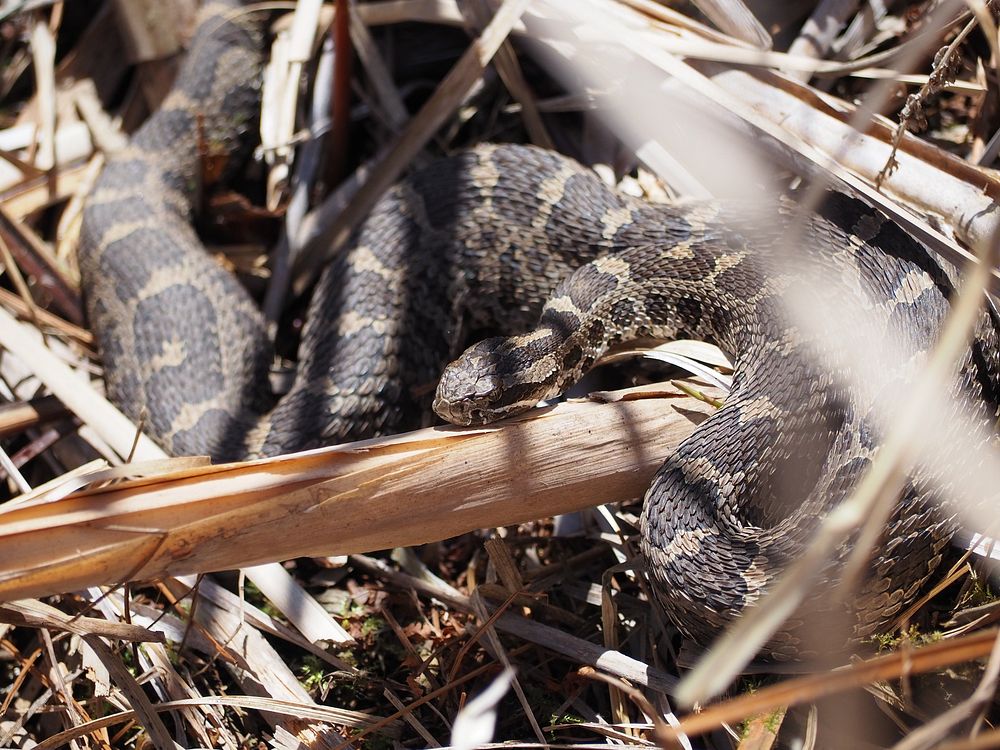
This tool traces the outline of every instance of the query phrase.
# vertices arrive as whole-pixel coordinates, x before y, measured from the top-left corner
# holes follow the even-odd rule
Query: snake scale
[[[832,193],[805,228],[792,265],[768,252],[792,227],[788,210],[741,220],[738,210],[708,203],[652,206],[610,190],[590,171],[562,155],[526,146],[481,146],[421,168],[388,192],[319,279],[309,307],[294,385],[280,400],[272,397],[267,376],[273,357],[261,316],[247,292],[206,252],[190,224],[199,199],[203,154],[235,150],[256,113],[260,34],[247,15],[209,4],[171,94],[122,151],[109,160],[87,203],[79,255],[89,319],[99,341],[109,395],[133,419],[145,410],[148,433],[173,454],[205,454],[224,460],[277,454],[413,428],[425,422],[438,379],[434,410],[452,422],[474,425],[518,412],[567,388],[614,342],[637,338],[707,338],[735,356],[734,385],[726,403],[667,459],[647,494],[641,525],[641,547],[657,599],[680,630],[703,644],[763,593],[783,567],[800,553],[822,516],[850,491],[879,446],[867,409],[809,356],[780,299],[802,274],[825,282],[849,276],[860,284],[841,304],[865,307],[904,351],[919,355],[930,347],[949,308],[950,278],[923,247],[856,200]],[[913,480],[895,509],[862,589],[848,612],[856,638],[886,627],[934,571],[955,525],[924,482]],[[1000,368],[995,323],[985,314],[959,370],[955,390],[986,421],[996,413]],[[807,657],[807,617],[794,617],[767,644],[763,656],[778,659]],[[471,336],[486,330],[507,337],[476,344],[445,370]],[[803,609],[829,609],[822,586]]]

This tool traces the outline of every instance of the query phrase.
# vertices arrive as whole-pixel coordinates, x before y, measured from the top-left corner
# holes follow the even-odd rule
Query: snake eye
[[[501,398],[503,386],[499,378],[488,372],[479,374],[474,383],[474,393],[472,397],[476,402],[486,404],[492,404],[497,402]]]

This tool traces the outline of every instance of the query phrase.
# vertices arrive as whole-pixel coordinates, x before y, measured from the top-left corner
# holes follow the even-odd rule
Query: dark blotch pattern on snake
[[[147,410],[147,431],[170,452],[230,459],[276,454],[414,428],[426,421],[437,380],[436,411],[451,421],[470,425],[522,410],[570,385],[614,342],[637,337],[710,339],[736,357],[734,388],[726,403],[667,459],[647,495],[642,521],[642,546],[657,597],[678,627],[703,644],[758,597],[782,567],[798,555],[824,514],[851,490],[878,447],[868,410],[813,361],[780,301],[790,285],[806,277],[821,280],[846,308],[865,307],[903,351],[917,354],[930,348],[948,308],[950,280],[925,250],[857,201],[833,194],[805,229],[792,262],[768,252],[791,228],[785,208],[763,215],[705,204],[654,207],[617,194],[579,164],[557,154],[523,146],[483,146],[423,168],[389,191],[320,279],[311,300],[294,387],[276,403],[266,376],[272,357],[261,317],[245,290],[206,253],[190,225],[198,196],[201,151],[228,148],[252,123],[257,103],[258,33],[245,15],[226,17],[210,6],[173,91],[161,109],[107,165],[86,208],[80,257],[90,321],[98,337],[110,396],[132,418]],[[954,525],[921,481],[913,481],[897,507],[850,617],[855,638],[885,627],[935,570]],[[985,315],[955,386],[984,422],[995,414],[998,377],[996,330]],[[805,657],[804,619],[791,619],[764,650],[772,658]],[[472,333],[525,334],[475,345],[441,375]],[[824,612],[830,592],[821,586],[804,609]]]

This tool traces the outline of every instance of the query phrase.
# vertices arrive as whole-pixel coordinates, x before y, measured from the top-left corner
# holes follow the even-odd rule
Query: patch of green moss
[[[921,632],[916,625],[911,625],[909,629],[903,634],[892,633],[876,634],[870,637],[869,641],[875,645],[880,653],[897,649],[905,640],[912,646],[922,646],[937,642],[943,638],[943,634],[939,631],[932,631],[927,633]]]
[[[980,606],[992,603],[998,599],[998,595],[991,589],[988,582],[983,577],[978,576],[974,578],[963,603],[963,607],[971,607]]]
[[[768,714],[763,723],[766,730],[772,734],[776,734],[784,715],[784,710],[779,708],[774,710]]]
[[[321,689],[328,676],[324,670],[324,664],[318,657],[311,655],[305,655],[299,668],[299,672],[301,676],[301,683],[307,690],[311,691]]]

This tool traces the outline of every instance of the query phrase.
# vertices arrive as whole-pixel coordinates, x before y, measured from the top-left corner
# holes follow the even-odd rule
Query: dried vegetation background
[[[196,11],[191,0],[8,0],[0,5],[0,398],[0,716],[0,747],[469,747],[496,739],[532,746],[988,748],[1000,746],[993,724],[1000,659],[988,563],[990,514],[975,516],[935,585],[900,619],[898,631],[819,667],[743,667],[780,607],[767,604],[681,683],[700,656],[650,604],[633,545],[640,495],[661,459],[725,393],[727,362],[707,349],[681,344],[655,353],[658,380],[665,361],[701,379],[617,392],[597,403],[571,403],[494,431],[428,431],[293,457],[216,468],[196,459],[169,459],[101,396],[101,366],[84,319],[74,258],[83,200],[105,160],[148,115],[167,92]],[[199,224],[210,248],[261,298],[282,355],[292,361],[303,290],[387,186],[410,167],[482,140],[531,142],[573,155],[628,192],[651,199],[750,195],[762,185],[832,184],[867,197],[943,257],[974,270],[965,298],[974,312],[986,289],[998,290],[992,261],[1000,127],[996,9],[979,2],[845,1],[655,3],[650,0],[402,0],[326,5],[306,0],[253,6],[273,21],[257,157],[238,183],[206,189]],[[852,500],[855,519],[827,529],[816,553],[877,515],[892,486],[875,478]],[[895,436],[933,432],[917,418],[927,399],[892,422]],[[967,332],[956,314],[955,335],[937,353],[942,362]],[[888,473],[912,460],[901,447],[884,461]],[[628,371],[607,376],[615,388],[649,376]],[[933,401],[937,372],[931,365],[924,392]],[[205,155],[206,186],[217,167]],[[783,596],[806,584],[792,576]]]

